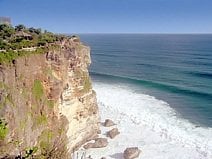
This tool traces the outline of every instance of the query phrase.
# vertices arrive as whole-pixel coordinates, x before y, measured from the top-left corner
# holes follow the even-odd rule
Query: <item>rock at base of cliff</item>
[[[112,139],[116,136],[120,134],[120,133],[117,128],[113,128],[113,129],[107,132],[107,137],[110,137]]]
[[[88,143],[82,147],[85,149],[88,149],[93,148],[93,144],[95,143]]]
[[[103,125],[103,126],[108,127],[114,126],[115,124],[112,120],[108,119],[106,119]]]
[[[126,148],[124,152],[124,159],[133,159],[139,157],[139,156],[141,152],[141,150],[137,147],[129,147],[131,148]]]
[[[87,159],[94,159],[89,155],[89,156],[85,158]]]
[[[95,139],[95,142],[93,143],[88,143],[82,147],[86,148],[84,149],[95,148],[102,148],[107,146],[108,144],[108,142],[106,138],[99,138]]]

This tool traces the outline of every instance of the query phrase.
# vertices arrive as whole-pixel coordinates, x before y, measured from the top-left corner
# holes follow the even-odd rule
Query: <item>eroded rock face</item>
[[[113,128],[113,129],[107,132],[107,137],[110,137],[112,139],[116,137],[116,136],[120,134],[120,131],[119,133],[118,128]]]
[[[89,47],[84,46],[80,45],[75,52],[77,60],[73,60],[70,65],[71,66],[68,71],[68,79],[66,82],[66,87],[61,95],[60,102],[60,109],[62,113],[66,116],[69,121],[69,128],[67,134],[69,138],[69,142],[68,146],[70,150],[75,150],[83,144],[90,140],[94,139],[99,131],[99,117],[97,104],[96,99],[96,93],[92,90],[91,81],[88,72],[87,68],[90,63],[90,51]]]
[[[133,159],[139,157],[139,156],[141,152],[141,149],[140,151],[138,147],[132,147],[130,148],[125,149],[124,154],[124,159]]]
[[[99,118],[98,109],[96,101],[96,95],[92,88],[91,82],[88,71],[88,67],[91,62],[90,59],[90,51],[89,47],[85,46],[78,42],[76,43],[67,39],[56,48],[51,48],[44,54],[32,55],[18,58],[15,63],[10,65],[0,66],[0,120],[5,121],[0,126],[7,125],[4,134],[0,134],[0,158],[7,156],[6,155],[15,156],[19,155],[20,151],[24,154],[28,148],[29,149],[38,156],[42,154],[46,155],[47,157],[50,152],[54,154],[55,157],[60,156],[59,158],[68,158],[70,153],[75,149],[96,136],[99,129]]]

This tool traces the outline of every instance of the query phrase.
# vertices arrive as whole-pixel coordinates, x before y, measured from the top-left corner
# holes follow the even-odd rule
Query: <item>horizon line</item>
[[[110,32],[96,32],[98,33],[92,32],[94,33],[90,32],[84,32],[86,33],[82,32],[78,32],[80,33],[74,32],[76,33],[72,32],[74,33],[58,33],[61,34],[165,34],[169,35],[167,34],[172,35],[170,34],[175,35],[179,35],[177,34],[182,35],[199,35],[204,34],[204,35],[208,34],[206,35],[212,34],[212,33],[192,33],[186,32],[188,33],[184,32],[186,33],[173,33],[175,32],[171,33],[156,33],[158,32],[154,33],[140,33],[142,32],[137,33],[123,32],[118,33],[114,32],[108,33]]]

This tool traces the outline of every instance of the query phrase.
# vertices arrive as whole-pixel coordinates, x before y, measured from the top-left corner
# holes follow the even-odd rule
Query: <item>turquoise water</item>
[[[193,35],[139,34],[84,34],[80,36],[82,41],[91,47],[92,64],[90,70],[93,80],[109,83],[122,83],[139,92],[154,96],[158,99],[165,101],[176,111],[178,116],[188,120],[197,126],[212,127],[212,35]]]

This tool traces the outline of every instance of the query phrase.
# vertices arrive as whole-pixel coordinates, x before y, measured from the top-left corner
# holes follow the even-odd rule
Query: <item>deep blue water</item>
[[[169,103],[170,106],[176,110],[179,116],[192,122],[200,126],[212,127],[212,35],[197,35],[151,34],[84,34],[80,36],[82,41],[91,47],[92,64],[90,68],[91,75],[94,80],[100,80],[104,82],[112,82],[123,83],[132,87],[137,91],[154,96]]]

